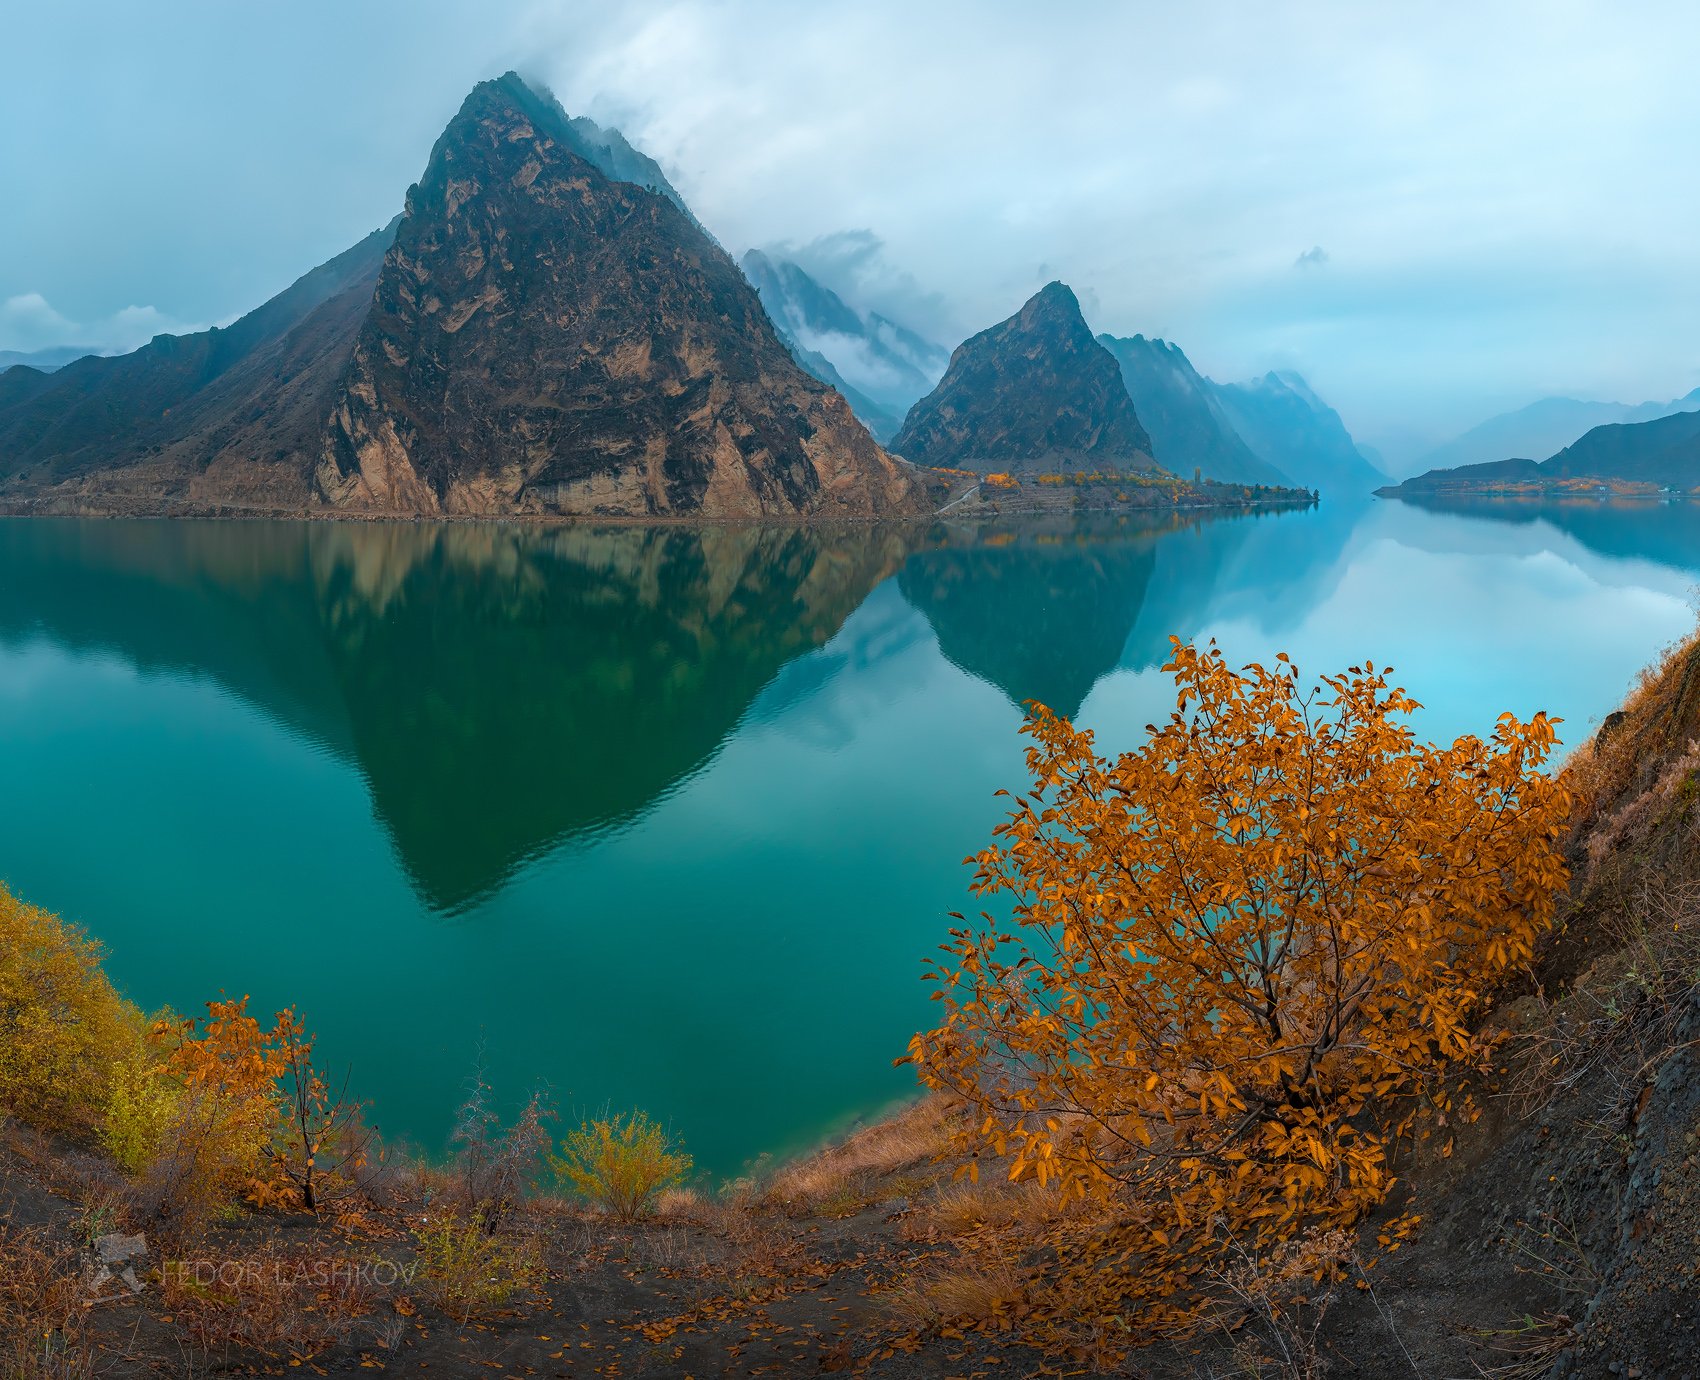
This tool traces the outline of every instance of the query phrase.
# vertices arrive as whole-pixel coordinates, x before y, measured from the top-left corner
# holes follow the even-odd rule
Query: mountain
[[[1236,432],[1258,456],[1300,485],[1340,497],[1367,495],[1387,478],[1359,450],[1337,413],[1319,398],[1300,375],[1290,372],[1273,372],[1244,383],[1211,385]]]
[[[1153,467],[1152,444],[1125,386],[1117,360],[1091,335],[1072,290],[1054,281],[1035,294],[1015,315],[966,341],[956,349],[941,383],[911,409],[892,447],[914,463],[979,471],[1039,473],[1082,469],[1146,470]]]
[[[1197,373],[1179,346],[1138,335],[1120,339],[1106,334],[1096,338],[1117,359],[1125,386],[1153,442],[1155,459],[1169,471],[1184,477],[1196,469],[1210,478],[1226,482],[1282,486],[1293,483],[1284,473],[1254,453],[1238,435],[1214,387]]]
[[[1562,491],[1614,483],[1688,492],[1700,490],[1700,410],[1676,413],[1646,422],[1597,426],[1579,440],[1542,462],[1517,458],[1430,472],[1378,491],[1391,496],[1454,494],[1507,489]]]
[[[92,348],[76,346],[56,346],[33,351],[14,351],[0,350],[0,374],[19,364],[42,372],[51,372],[78,359],[96,353]]]
[[[795,263],[752,249],[743,256],[742,266],[780,332],[804,368],[840,390],[864,422],[883,440],[894,434],[907,410],[937,383],[949,360],[944,349],[877,313],[859,313]]]
[[[795,364],[736,265],[696,222],[653,162],[509,74],[476,87],[438,141],[401,218],[225,330],[158,339],[129,357],[78,360],[41,383],[0,376],[0,499],[10,506],[72,511],[337,510],[412,515],[444,513],[860,517],[921,507],[910,473],[878,447],[837,395]]]
[[[1598,425],[1645,422],[1682,411],[1700,409],[1700,388],[1682,398],[1668,402],[1646,402],[1636,405],[1581,400],[1567,397],[1550,397],[1485,421],[1427,453],[1412,468],[1419,471],[1450,469],[1513,458],[1551,456]]]
[[[337,506],[382,511],[754,515],[865,515],[903,507],[911,482],[856,421],[841,397],[800,370],[778,338],[753,290],[728,256],[665,196],[608,177],[566,147],[564,112],[511,75],[477,87],[435,147],[425,176],[414,190],[332,409],[317,486]]]
[[[152,512],[166,495],[211,507],[253,496],[276,506],[303,506],[309,497],[307,479],[330,394],[398,223],[393,222],[296,281],[287,290],[228,326],[184,336],[161,335],[131,354],[111,357],[85,356],[48,375],[16,367],[0,377],[0,498],[50,491],[75,506]]]

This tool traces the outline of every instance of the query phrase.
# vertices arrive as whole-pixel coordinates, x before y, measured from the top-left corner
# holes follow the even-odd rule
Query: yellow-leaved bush
[[[1489,738],[1463,737],[1446,747],[1419,743],[1404,720],[1418,705],[1369,663],[1305,690],[1288,658],[1235,671],[1215,648],[1176,644],[1169,665],[1178,687],[1177,711],[1138,748],[1106,761],[1091,736],[1036,705],[1024,729],[1033,784],[977,860],[976,892],[1007,897],[1012,918],[956,930],[933,974],[944,1009],[938,1028],[914,1037],[910,1057],[929,1086],[961,1095],[975,1114],[962,1148],[1004,1158],[1011,1177],[1051,1185],[1065,1211],[1038,1246],[1034,1313],[1080,1335],[1140,1338],[1187,1329],[1207,1306],[1203,1282],[1223,1266],[1307,1233],[1355,1224],[1390,1188],[1389,1150],[1421,1105],[1446,1105],[1460,1074],[1483,1065],[1490,1042],[1474,1029],[1487,993],[1507,970],[1528,960],[1567,876],[1557,843],[1572,802],[1566,782],[1541,771],[1556,742],[1553,719],[1501,717]]]
[[[141,1013],[115,990],[101,968],[102,948],[79,928],[46,911],[20,902],[0,885],[0,1110],[43,1129],[80,1136],[97,1128],[113,1089],[116,1073],[136,1058],[144,1037]]]
[[[691,1157],[675,1144],[667,1129],[639,1110],[623,1115],[606,1115],[584,1121],[578,1130],[563,1138],[560,1155],[549,1154],[548,1160],[560,1183],[601,1206],[623,1222],[634,1222],[647,1213],[660,1193],[683,1183],[694,1169]]]

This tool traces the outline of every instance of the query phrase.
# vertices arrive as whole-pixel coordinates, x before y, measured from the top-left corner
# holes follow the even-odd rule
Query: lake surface
[[[1700,505],[1480,504],[1441,511],[1381,502],[1254,515],[916,531],[549,529],[473,525],[0,520],[0,875],[21,896],[79,920],[107,945],[112,975],[142,1005],[192,1011],[221,992],[299,1008],[389,1135],[437,1153],[475,1062],[509,1103],[545,1082],[566,1113],[638,1106],[670,1122],[713,1175],[732,1175],[759,1153],[795,1151],[903,1097],[914,1085],[891,1061],[931,1012],[919,971],[968,897],[963,857],[984,844],[1003,810],[992,792],[1023,784],[1020,702],[1034,697],[1096,729],[1102,749],[1130,747],[1173,700],[1162,666],[1171,635],[1216,639],[1241,662],[1285,651],[1316,674],[1373,657],[1424,702],[1417,728],[1431,738],[1490,730],[1499,711],[1558,713],[1576,742],[1614,707],[1638,670],[1695,623],[1690,591],[1700,577]]]

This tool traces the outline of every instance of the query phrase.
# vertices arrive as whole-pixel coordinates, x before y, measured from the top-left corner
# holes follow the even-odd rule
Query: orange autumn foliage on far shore
[[[1059,1203],[1051,1238],[1018,1244],[1049,1259],[1034,1307],[1068,1328],[1133,1338],[1184,1329],[1205,1309],[1203,1284],[1229,1260],[1358,1221],[1389,1192],[1389,1149],[1423,1105],[1443,1110],[1491,1048],[1475,1024],[1497,979],[1529,958],[1567,876],[1557,841],[1572,804],[1566,780],[1542,772],[1556,742],[1554,719],[1501,717],[1489,737],[1421,744],[1404,721],[1417,704],[1370,663],[1306,688],[1288,659],[1235,671],[1217,650],[1177,644],[1169,667],[1179,690],[1176,710],[1138,749],[1104,760],[1089,733],[1037,706],[1026,726],[1033,784],[977,861],[977,892],[1008,899],[1011,920],[958,929],[935,971],[943,1019],[912,1042],[911,1057],[927,1085],[961,1095],[974,1112],[964,1149],[1004,1158],[1011,1177],[1052,1187]]]

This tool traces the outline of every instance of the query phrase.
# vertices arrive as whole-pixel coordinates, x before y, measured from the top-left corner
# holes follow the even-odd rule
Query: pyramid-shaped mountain
[[[1123,382],[1118,361],[1091,335],[1073,292],[1061,282],[1051,282],[1013,316],[959,345],[938,387],[914,405],[891,446],[915,464],[986,472],[1038,473],[1079,470],[1142,470],[1154,467],[1152,443]]]
[[[695,221],[653,161],[510,74],[477,86],[439,139],[401,218],[224,331],[160,338],[129,357],[81,360],[51,375],[15,368],[0,378],[0,503],[56,511],[347,510],[414,515],[444,513],[859,517],[920,507],[910,472],[879,448],[838,395],[796,365],[734,262]]]
[[[853,417],[843,399],[797,367],[735,263],[672,200],[643,186],[611,179],[577,153],[565,113],[512,75],[477,86],[439,141],[409,202],[331,413],[318,487],[337,506],[411,512],[549,511],[630,515],[861,515],[899,507],[911,489],[905,476]]]
[[[1137,335],[1119,339],[1106,334],[1097,339],[1117,359],[1127,389],[1153,441],[1155,458],[1166,470],[1184,477],[1201,470],[1204,477],[1222,482],[1282,486],[1292,483],[1282,471],[1257,455],[1238,434],[1210,383],[1198,374],[1182,350],[1168,341]]]

